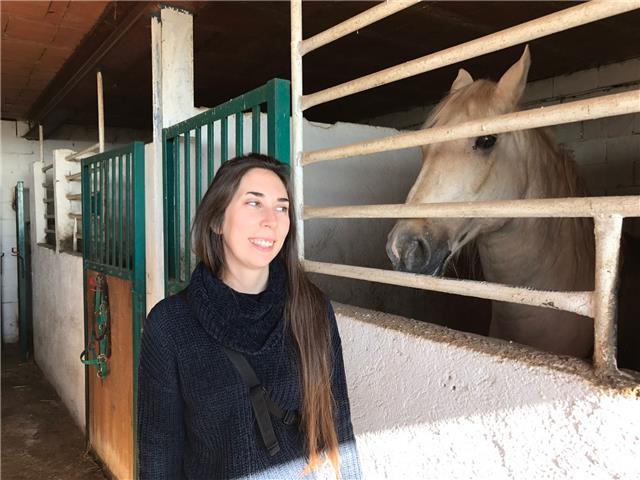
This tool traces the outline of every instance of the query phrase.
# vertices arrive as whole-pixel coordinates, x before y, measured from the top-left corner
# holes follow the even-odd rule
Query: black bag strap
[[[270,455],[273,456],[280,451],[280,447],[274,432],[270,416],[270,412],[274,415],[282,420],[286,425],[290,425],[298,421],[298,416],[296,411],[287,411],[280,408],[269,396],[265,389],[261,384],[250,364],[242,354],[223,346],[221,347],[231,361],[249,389],[249,396],[261,436]]]

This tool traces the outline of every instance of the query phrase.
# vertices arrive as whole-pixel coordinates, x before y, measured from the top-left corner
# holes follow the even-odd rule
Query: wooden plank
[[[100,379],[92,366],[89,377],[90,399],[90,444],[95,452],[115,478],[122,480],[134,478],[133,405],[133,380],[132,317],[132,303],[131,292],[133,288],[132,282],[111,276],[107,276],[111,324],[111,356],[108,361],[109,373],[105,379]],[[88,289],[88,311],[93,313],[94,293]],[[95,271],[87,271],[87,279],[97,276]]]

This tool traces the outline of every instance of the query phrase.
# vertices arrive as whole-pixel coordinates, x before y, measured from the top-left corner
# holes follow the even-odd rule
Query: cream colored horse
[[[476,241],[486,281],[549,290],[583,291],[593,289],[594,267],[594,243],[592,222],[586,219],[490,219],[486,218],[450,219],[427,218],[398,221],[388,236],[387,253],[395,269],[433,275],[441,274],[449,261],[467,242]],[[444,142],[423,147],[423,165],[405,203],[453,202],[583,196],[585,192],[579,181],[572,159],[553,142],[545,130],[536,129]],[[593,320],[566,312],[493,301],[490,335],[534,346],[551,352],[586,357],[591,352],[593,344]],[[475,80],[461,68],[448,95],[434,110],[424,127],[453,125],[469,120],[514,112],[525,88],[530,62],[528,46],[522,56],[496,83],[485,80]]]

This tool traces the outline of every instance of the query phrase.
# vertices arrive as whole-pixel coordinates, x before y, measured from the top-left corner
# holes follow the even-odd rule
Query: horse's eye
[[[475,150],[479,149],[482,150],[487,150],[492,148],[495,144],[497,139],[497,135],[488,135],[482,136],[476,138],[473,148]]]

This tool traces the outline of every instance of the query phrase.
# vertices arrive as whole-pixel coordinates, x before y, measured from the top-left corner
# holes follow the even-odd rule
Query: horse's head
[[[423,147],[423,166],[406,200],[407,204],[515,199],[524,197],[527,186],[527,167],[523,152],[526,147],[525,137],[520,131],[496,135],[488,133],[478,137],[431,144]],[[436,275],[442,274],[448,261],[466,244],[481,234],[499,230],[508,219],[473,218],[447,219],[428,218],[399,220],[389,234],[387,244],[387,253],[395,269],[417,273]],[[450,93],[436,108],[425,124],[425,128],[457,124],[467,121],[512,112],[516,109],[525,87],[530,60],[527,46],[522,56],[496,83],[485,80],[474,81],[469,73],[461,69],[451,87]]]

